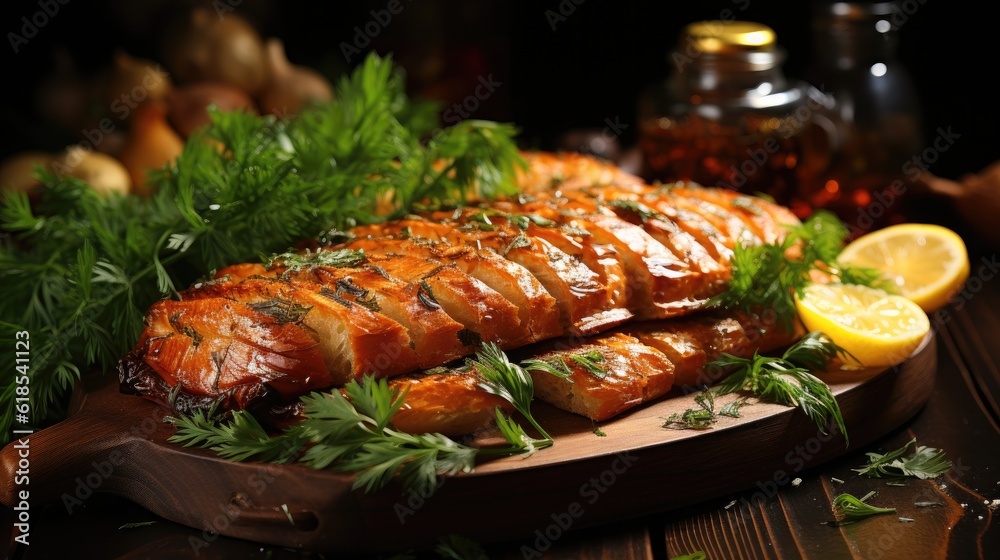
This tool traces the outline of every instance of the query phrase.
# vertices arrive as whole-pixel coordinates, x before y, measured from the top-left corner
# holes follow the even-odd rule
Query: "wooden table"
[[[797,473],[802,482],[797,486],[764,480],[742,492],[677,511],[562,535],[540,557],[555,559],[666,559],[703,550],[709,559],[751,558],[772,559],[804,558],[813,559],[869,558],[882,560],[922,558],[1000,558],[1000,509],[986,505],[1000,496],[1000,250],[985,248],[972,252],[972,275],[964,293],[932,321],[936,329],[939,360],[936,394],[921,412],[899,429],[871,445],[856,449],[835,461]],[[277,548],[246,541],[214,536],[166,521],[123,499],[98,495],[86,501],[79,514],[68,515],[61,503],[33,511],[30,547],[10,547],[11,558],[38,560],[57,558],[145,559],[172,558],[333,558],[329,555]],[[851,469],[866,463],[865,452],[898,448],[915,436],[918,444],[945,449],[955,468],[946,475],[931,481],[912,480],[900,487],[857,476]],[[878,493],[871,501],[876,505],[897,507],[898,512],[839,527],[831,525],[833,496],[845,491],[860,497],[872,489]],[[537,546],[529,540],[490,545],[486,550],[490,559],[538,558],[521,547]],[[4,508],[2,526],[9,543],[13,512]],[[684,483],[678,479],[649,490],[669,497],[671,486]],[[414,558],[441,558],[431,551],[416,552]],[[135,528],[121,528],[128,523],[156,522]],[[209,542],[195,554],[192,543]],[[916,507],[916,502],[934,502],[933,507]]]

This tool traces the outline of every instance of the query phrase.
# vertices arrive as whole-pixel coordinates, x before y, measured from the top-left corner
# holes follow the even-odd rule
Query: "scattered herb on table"
[[[848,493],[844,493],[837,496],[834,500],[834,511],[839,523],[844,524],[856,522],[877,515],[897,512],[895,508],[881,508],[865,503],[876,493],[870,492],[860,499]]]
[[[450,534],[439,538],[434,550],[440,557],[452,560],[489,560],[489,559],[482,547],[476,541],[460,535]]]
[[[946,458],[943,450],[919,445],[910,456],[904,457],[908,449],[917,442],[914,437],[901,448],[882,454],[872,452],[866,453],[870,462],[863,467],[852,470],[871,478],[895,478],[914,477],[920,479],[931,479],[946,473],[951,469],[952,463]]]
[[[708,558],[707,554],[703,551],[696,551],[689,554],[678,556],[672,557],[668,560],[707,560]]]
[[[156,523],[156,521],[146,521],[144,522],[136,522],[126,523],[122,525],[118,528],[119,530],[128,529],[138,528],[152,525]]]

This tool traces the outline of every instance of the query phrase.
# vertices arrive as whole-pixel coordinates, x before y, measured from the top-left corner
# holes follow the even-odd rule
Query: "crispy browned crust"
[[[440,433],[450,436],[466,435],[489,426],[495,421],[495,411],[498,407],[507,414],[513,413],[513,407],[506,401],[478,387],[478,377],[473,370],[464,371],[450,370],[443,373],[417,374],[404,376],[390,381],[390,388],[405,392],[404,405],[393,415],[392,422],[396,428],[409,433]]]
[[[222,298],[207,298],[188,301],[161,300],[153,305],[146,317],[147,325],[137,346],[141,354],[137,356],[168,384],[190,395],[209,396],[229,394],[239,397],[241,393],[238,388],[259,385],[262,381],[286,399],[329,386],[333,383],[316,343],[299,324],[283,321],[238,302]],[[235,408],[242,408],[251,403],[245,402],[226,403]]]
[[[255,276],[234,282],[231,274],[218,281],[202,284],[181,293],[181,298],[187,300],[219,297],[259,307],[297,311],[296,320],[317,342],[331,376],[338,385],[367,374],[373,374],[379,377],[399,375],[415,369],[418,362],[410,344],[408,332],[396,321],[336,294],[324,286],[305,278],[285,279],[275,278],[273,272],[265,272],[273,277]]]
[[[450,265],[484,283],[506,299],[517,312],[519,323],[527,331],[529,339],[521,343],[535,342],[555,337],[563,333],[556,301],[526,269],[488,250],[479,250],[467,245],[454,245],[426,239],[399,239],[391,236],[371,237],[358,237],[344,244],[344,248],[363,251],[371,255],[388,255],[399,254],[431,259],[445,265]],[[515,347],[516,343],[499,343],[504,347]]]
[[[599,421],[613,417],[637,405],[660,397],[671,389],[674,379],[674,367],[664,354],[631,336],[621,333],[599,335],[582,343],[570,343],[547,345],[549,349],[533,355],[534,358],[549,361],[562,360],[572,373],[567,380],[542,371],[532,371],[536,397],[561,409]],[[596,376],[568,356],[584,354],[592,351],[598,351],[603,358],[599,363],[604,373]]]

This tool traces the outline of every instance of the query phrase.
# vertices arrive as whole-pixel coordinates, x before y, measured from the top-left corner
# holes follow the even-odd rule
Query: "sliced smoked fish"
[[[360,237],[341,244],[338,248],[361,250],[370,255],[387,255],[400,254],[432,259],[448,264],[484,283],[505,298],[517,311],[520,323],[528,331],[531,342],[552,338],[562,334],[559,311],[555,300],[527,269],[500,256],[492,250],[478,250],[468,245],[457,245],[420,238],[399,239],[390,237]]]
[[[269,278],[263,275],[275,275],[262,267],[247,278],[240,280],[232,280],[235,270],[216,281],[199,285],[180,293],[182,299],[224,298],[244,303],[258,310],[295,318],[315,339],[335,383],[342,384],[351,379],[359,379],[366,374],[373,374],[379,377],[398,375],[414,370],[418,363],[415,352],[410,348],[411,339],[403,326],[375,310],[372,304],[362,305],[339,296],[328,288],[318,283],[299,278],[294,283],[273,277]]]
[[[561,341],[538,353],[534,353],[531,358],[548,362],[558,369],[566,368],[570,373],[568,380],[544,371],[533,370],[531,374],[535,385],[535,393],[538,398],[561,409],[599,421],[613,417],[641,403],[653,400],[667,393],[672,387],[674,379],[674,366],[663,353],[624,333],[614,333],[601,335],[582,341]],[[588,360],[597,367],[587,369],[574,356]]]
[[[450,436],[466,435],[489,426],[495,421],[495,411],[498,407],[507,414],[513,413],[513,406],[505,400],[480,388],[478,376],[473,369],[465,370],[450,369],[443,372],[419,373],[392,379],[389,383],[390,388],[405,392],[404,405],[392,416],[392,423],[397,429],[410,433],[440,433]]]
[[[368,259],[368,265],[379,267],[391,277],[416,285],[436,301],[451,318],[463,325],[466,332],[458,335],[468,337],[468,346],[476,346],[483,342],[493,342],[504,348],[512,348],[529,342],[530,332],[520,324],[517,310],[507,299],[484,283],[460,270],[455,266],[432,259],[401,255],[371,255]]]
[[[607,288],[598,281],[598,275],[577,259],[544,240],[492,229],[487,229],[471,224],[450,224],[432,220],[408,219],[361,229],[362,233],[370,235],[417,236],[431,241],[466,245],[481,250],[491,250],[527,269],[556,301],[559,307],[564,328],[574,334],[587,335],[609,329],[630,319],[632,315],[627,309],[615,306]]]
[[[444,364],[475,351],[460,334],[464,327],[448,315],[425,287],[419,284],[411,284],[392,278],[377,266],[343,267],[320,266],[284,270],[278,265],[275,271],[293,282],[305,281],[318,283],[326,288],[325,294],[332,298],[358,305],[371,307],[404,327],[410,339],[410,347],[416,354],[417,367],[424,369]]]
[[[146,365],[168,386],[189,395],[210,397],[226,408],[245,408],[267,392],[260,391],[262,384],[273,390],[282,398],[290,399],[317,389],[329,387],[334,383],[315,340],[296,321],[287,321],[238,302],[222,298],[208,298],[188,301],[161,300],[152,306],[146,316],[146,326],[132,356]],[[127,378],[121,380],[134,385],[137,379]],[[126,370],[120,368],[120,374],[127,377]]]

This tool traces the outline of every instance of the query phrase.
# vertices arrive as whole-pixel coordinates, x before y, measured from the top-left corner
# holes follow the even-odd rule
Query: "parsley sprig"
[[[219,422],[213,410],[167,419],[179,429],[169,440],[175,443],[210,448],[224,458],[235,461],[257,460],[283,463],[295,460],[312,468],[358,473],[352,487],[369,491],[383,488],[398,474],[406,487],[432,488],[438,474],[453,474],[472,471],[478,450],[458,443],[440,434],[409,434],[390,427],[391,416],[403,405],[404,395],[389,389],[387,382],[367,377],[360,381],[350,381],[344,388],[345,396],[338,391],[310,394],[302,398],[304,420],[276,436],[270,436],[248,411],[232,411],[230,420]]]
[[[917,442],[915,437],[902,447],[884,454],[872,452],[866,453],[870,463],[853,471],[871,478],[889,478],[896,479],[908,477],[914,477],[920,479],[928,479],[935,478],[948,472],[952,467],[951,461],[945,458],[945,451],[925,446],[917,446],[914,452],[908,457],[904,457],[908,449]]]
[[[800,225],[787,225],[788,232],[784,239],[776,243],[745,246],[737,243],[731,262],[732,274],[726,291],[711,300],[711,304],[752,313],[764,309],[773,309],[785,326],[791,326],[796,314],[794,295],[803,291],[812,281],[811,272],[816,270],[836,278],[843,283],[864,285],[893,291],[891,284],[874,269],[844,266],[836,261],[849,231],[842,221],[830,211],[818,210]]]
[[[327,469],[358,474],[352,486],[369,492],[383,488],[398,477],[405,488],[433,489],[437,476],[473,471],[478,456],[528,454],[553,444],[553,440],[532,416],[530,406],[534,396],[532,377],[520,366],[511,362],[495,344],[488,343],[469,362],[483,389],[508,401],[540,434],[541,438],[532,437],[513,419],[496,408],[497,425],[508,446],[480,448],[465,445],[441,434],[411,434],[394,429],[391,422],[393,416],[403,405],[406,394],[390,388],[386,380],[369,376],[348,382],[341,391],[315,392],[302,398],[304,420],[275,435],[270,435],[248,411],[233,411],[220,416],[214,407],[188,415],[166,418],[178,428],[170,442],[211,449],[224,458],[235,461],[298,462],[314,469]]]
[[[31,333],[32,371],[31,412],[36,425],[60,418],[68,391],[82,371],[98,368],[108,372],[138,339],[148,306],[224,266],[280,253],[317,233],[405,214],[419,203],[445,204],[515,192],[514,170],[523,164],[513,138],[517,131],[507,124],[469,120],[437,131],[434,106],[406,99],[403,77],[390,58],[371,55],[339,83],[334,101],[312,106],[286,121],[242,112],[211,112],[212,124],[190,138],[179,158],[157,173],[153,196],[100,196],[79,179],[41,172],[44,188],[39,202],[33,205],[24,193],[4,192],[0,212],[0,281],[6,291],[0,301],[0,338],[11,341],[21,329]],[[10,371],[0,376],[0,442],[7,442],[14,419],[14,374]],[[13,364],[14,345],[5,345],[0,356]]]

